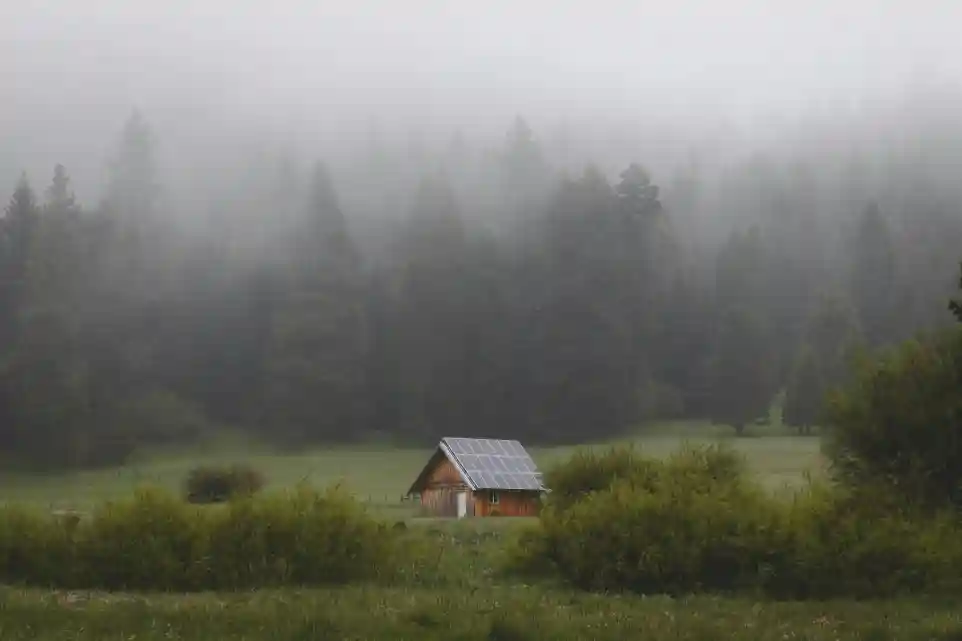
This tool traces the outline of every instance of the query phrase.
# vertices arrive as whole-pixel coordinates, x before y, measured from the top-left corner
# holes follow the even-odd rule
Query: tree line
[[[788,423],[805,432],[818,424],[822,397],[845,377],[852,350],[889,344],[940,322],[950,284],[943,277],[962,236],[962,221],[938,199],[908,204],[918,214],[906,222],[874,199],[853,197],[848,216],[823,216],[804,170],[774,178],[750,161],[701,210],[726,209],[726,194],[756,208],[716,243],[693,243],[689,213],[704,193],[696,172],[678,173],[665,191],[642,163],[631,163],[612,178],[592,164],[576,175],[553,166],[530,127],[519,117],[490,163],[498,180],[481,180],[460,162],[467,152],[457,147],[409,181],[410,200],[393,224],[358,230],[328,164],[280,171],[269,190],[241,183],[204,227],[175,223],[157,170],[155,133],[137,112],[123,126],[101,202],[88,208],[72,195],[67,168],[57,165],[46,189],[21,176],[0,221],[0,455],[24,463],[60,467],[121,462],[141,445],[190,441],[231,425],[284,446],[379,439],[423,445],[449,434],[507,436],[538,443],[575,442],[606,437],[645,421],[675,418],[710,419],[741,432],[778,402]],[[352,201],[397,208],[396,185],[374,179],[348,184]],[[405,163],[382,156],[378,177],[408,175]],[[259,210],[253,225],[229,214],[239,205]],[[245,252],[239,239],[261,243],[262,252]]]

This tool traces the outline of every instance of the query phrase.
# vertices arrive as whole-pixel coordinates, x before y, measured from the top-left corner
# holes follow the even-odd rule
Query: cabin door
[[[457,493],[457,515],[458,519],[463,518],[467,515],[467,492],[461,491]]]

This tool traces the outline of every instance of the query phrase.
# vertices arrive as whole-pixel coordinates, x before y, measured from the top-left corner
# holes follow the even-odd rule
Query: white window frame
[[[489,504],[494,505],[500,505],[500,496],[498,490],[489,490]]]

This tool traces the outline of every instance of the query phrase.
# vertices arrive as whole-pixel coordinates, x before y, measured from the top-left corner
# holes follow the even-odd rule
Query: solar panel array
[[[458,438],[445,438],[443,442],[455,457],[477,489],[528,490],[543,490],[540,473],[531,458],[518,441],[509,440]]]

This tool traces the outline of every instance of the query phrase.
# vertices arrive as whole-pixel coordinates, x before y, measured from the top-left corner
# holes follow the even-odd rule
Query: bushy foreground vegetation
[[[64,588],[90,588],[140,590],[203,590],[295,585],[336,584],[376,575],[390,566],[391,532],[365,512],[362,505],[341,489],[333,488],[321,493],[302,488],[290,493],[237,499],[224,506],[205,508],[192,506],[171,495],[155,490],[140,490],[133,499],[106,504],[88,517],[54,517],[28,508],[13,506],[0,508],[0,582]]]
[[[614,449],[603,454],[581,453],[547,473],[547,484],[554,490],[538,525],[524,535],[517,561],[528,571],[551,571],[579,588],[681,594],[711,591],[745,591],[780,598],[882,597],[905,593],[958,593],[962,587],[962,527],[953,513],[946,511],[925,514],[908,507],[883,487],[850,488],[813,485],[793,496],[772,496],[747,477],[737,456],[724,448],[686,448],[664,461],[649,459],[629,449]]]

